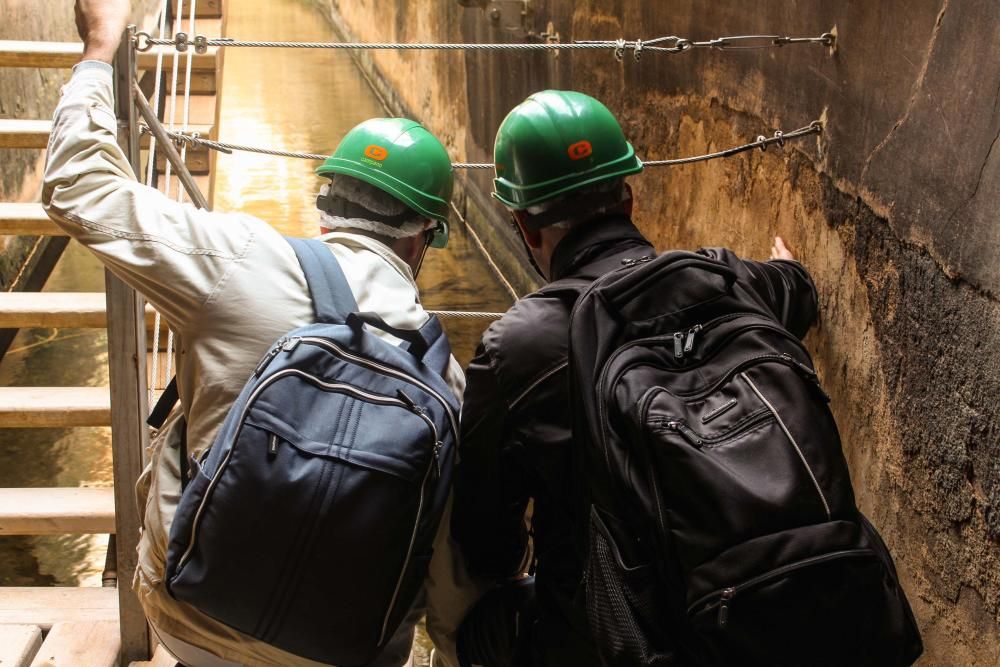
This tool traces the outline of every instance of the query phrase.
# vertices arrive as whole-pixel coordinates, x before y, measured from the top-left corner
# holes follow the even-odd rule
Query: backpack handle
[[[432,316],[425,325],[418,329],[402,329],[388,324],[377,312],[355,312],[348,315],[346,322],[352,329],[359,331],[367,324],[386,332],[406,342],[406,349],[417,358],[422,360],[429,350],[433,347],[441,332],[441,328],[436,319]]]

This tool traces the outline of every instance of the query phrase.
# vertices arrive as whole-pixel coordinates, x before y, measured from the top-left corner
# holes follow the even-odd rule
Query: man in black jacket
[[[573,448],[567,368],[568,332],[572,298],[545,289],[522,299],[487,330],[467,373],[452,529],[474,573],[498,582],[515,581],[486,596],[465,621],[458,645],[463,660],[469,665],[594,666],[601,664],[587,627],[581,582],[582,560],[574,542],[580,504],[572,473],[571,452]],[[531,96],[508,115],[497,134],[495,195],[509,210],[538,272],[550,283],[568,278],[594,279],[605,272],[656,252],[631,221],[632,194],[623,177],[643,170],[614,116],[597,99],[571,91],[544,91]],[[755,288],[788,328],[805,330],[815,317],[815,293],[809,276],[776,237],[770,263],[744,262],[728,251],[704,251],[736,268]],[[529,532],[524,521],[530,500],[534,563],[525,563]],[[534,590],[522,573],[534,564]]]

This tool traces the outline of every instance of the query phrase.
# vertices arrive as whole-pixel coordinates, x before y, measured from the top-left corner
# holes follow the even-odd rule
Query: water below
[[[233,49],[225,53],[220,132],[221,141],[328,153],[351,127],[368,118],[387,114],[345,51]],[[218,156],[214,201],[215,210],[240,210],[264,219],[286,234],[307,237],[319,231],[314,201],[321,183],[310,161],[241,153]],[[112,482],[109,428],[78,428],[74,429],[0,429],[0,487],[110,486]],[[4,386],[99,386],[108,384],[105,331],[33,329],[21,331],[0,367],[0,383]],[[70,535],[50,537],[0,537],[0,586],[69,585],[99,585],[107,537]],[[453,220],[449,249],[429,251],[419,280],[425,305],[430,309],[503,311],[511,300],[471,243],[460,223]],[[245,39],[332,41],[337,38],[319,11],[303,0],[228,0],[228,34]],[[103,291],[103,270],[95,259],[72,243],[45,287],[47,291]],[[457,358],[466,365],[487,322],[480,320],[444,320]]]

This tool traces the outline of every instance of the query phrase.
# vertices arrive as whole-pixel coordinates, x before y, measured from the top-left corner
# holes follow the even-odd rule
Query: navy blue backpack
[[[432,317],[419,331],[392,328],[373,313],[360,313],[338,263],[322,242],[288,238],[302,266],[315,307],[317,323],[293,330],[278,340],[255,369],[208,452],[192,466],[170,532],[165,576],[170,594],[223,623],[290,653],[343,667],[366,664],[380,653],[418,598],[432,552],[432,544],[447,497],[457,435],[458,404],[443,378],[451,350],[438,321]],[[365,330],[368,324],[407,341],[399,348]]]

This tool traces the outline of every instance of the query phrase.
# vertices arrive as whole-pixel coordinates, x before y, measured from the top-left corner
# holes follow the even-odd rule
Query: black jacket
[[[519,300],[502,318],[488,329],[469,367],[462,416],[460,462],[456,474],[452,529],[474,574],[499,580],[516,573],[522,560],[527,540],[524,519],[529,500],[533,500],[532,525],[537,566],[536,585],[540,617],[536,631],[535,653],[544,665],[600,665],[591,646],[582,601],[582,565],[573,540],[579,502],[574,496],[570,452],[573,445],[567,381],[568,332],[571,302],[543,291]],[[552,259],[551,278],[596,278],[595,269],[607,270],[625,260],[654,255],[654,249],[627,218],[611,216],[575,228],[559,243]],[[706,254],[729,263],[758,290],[787,328],[798,334],[805,331],[816,316],[815,291],[806,271],[796,262],[749,262],[726,250],[704,250]]]

